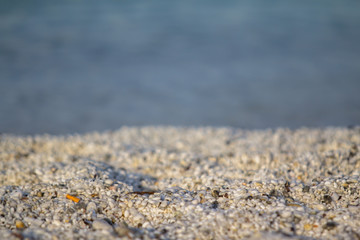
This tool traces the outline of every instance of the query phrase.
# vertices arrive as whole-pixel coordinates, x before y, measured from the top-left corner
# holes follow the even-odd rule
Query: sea
[[[217,1],[213,0],[180,1],[158,0],[106,0],[20,1],[0,0],[0,132],[21,135],[52,134],[69,134],[99,131],[112,131],[124,126],[177,126],[192,127],[207,126],[252,129],[316,127],[340,126],[349,127],[360,124],[360,0],[304,0],[300,1],[282,0]]]

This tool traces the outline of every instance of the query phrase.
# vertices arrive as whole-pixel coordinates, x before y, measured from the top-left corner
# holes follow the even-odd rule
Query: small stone
[[[93,202],[89,202],[87,205],[86,210],[87,212],[96,211],[97,207],[95,203]]]
[[[304,224],[304,230],[308,231],[312,230],[313,226],[312,224]]]
[[[76,210],[77,209],[86,209],[87,207],[85,203],[84,202],[80,202],[78,203],[74,206]]]
[[[330,187],[332,183],[330,181],[326,181],[324,184],[324,185],[329,187],[329,185]]]
[[[33,227],[36,226],[34,227],[41,226],[43,222],[41,219],[38,219],[32,218],[30,222],[32,228]]]
[[[323,229],[327,230],[331,230],[335,228],[338,224],[338,223],[331,221],[327,222],[323,227]]]
[[[340,197],[337,193],[333,193],[332,195],[332,199],[336,201],[338,201]]]
[[[15,224],[16,228],[21,229],[25,228],[25,224],[20,220],[16,220]]]
[[[129,229],[125,222],[121,222],[117,224],[114,227],[114,229],[118,236],[121,237],[128,236],[130,230]]]
[[[274,189],[272,189],[269,194],[270,197],[277,197],[279,195],[277,191]]]
[[[111,185],[115,182],[111,179],[106,179],[105,182],[105,184],[110,185]]]
[[[310,186],[304,186],[302,190],[304,193],[308,193],[310,190]]]
[[[218,201],[214,201],[211,205],[212,210],[213,209],[217,209],[219,204]]]
[[[291,191],[290,188],[290,182],[288,181],[286,181],[284,185],[284,186],[286,192],[290,192]]]
[[[288,203],[285,205],[289,206],[294,207],[302,207],[302,205],[297,203]]]
[[[128,209],[126,209],[123,214],[124,217],[127,218],[129,217],[130,213]]]
[[[254,185],[258,187],[262,187],[264,185],[260,182],[255,182]]]
[[[214,198],[219,198],[220,194],[218,190],[213,190],[212,189],[211,194]]]
[[[113,230],[113,227],[106,221],[102,219],[98,219],[93,222],[92,227],[96,230],[102,230],[109,231]]]
[[[205,203],[206,200],[203,194],[199,194],[200,198],[200,202],[201,204]]]
[[[292,214],[292,212],[290,211],[283,211],[281,214],[282,217],[287,218],[291,216]]]
[[[168,201],[164,200],[166,201],[162,201],[159,206],[160,209],[165,209],[168,205],[169,204]]]
[[[44,193],[40,191],[38,191],[36,195],[38,197],[43,197],[44,195]]]
[[[145,218],[142,214],[138,213],[134,215],[133,218],[136,222],[137,221],[143,222]]]
[[[330,204],[332,201],[332,200],[331,196],[327,195],[324,195],[323,197],[323,201],[322,202],[326,204]]]
[[[326,206],[325,206],[322,204],[315,204],[317,205],[313,205],[313,208],[317,210],[322,211],[326,210]]]
[[[19,190],[17,190],[11,193],[11,197],[14,199],[21,199],[23,196],[23,192]]]

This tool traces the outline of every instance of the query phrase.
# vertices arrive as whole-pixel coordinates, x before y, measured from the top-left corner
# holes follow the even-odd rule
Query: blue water
[[[165,125],[198,126],[202,125],[239,127],[243,128],[314,127],[360,125],[360,1],[343,0],[339,1],[267,1],[71,1],[0,1],[0,132],[20,134],[37,134],[41,133],[60,134],[117,129],[122,126]]]

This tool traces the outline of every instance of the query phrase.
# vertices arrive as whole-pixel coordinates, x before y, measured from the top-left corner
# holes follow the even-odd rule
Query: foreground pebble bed
[[[360,239],[360,127],[347,128],[303,129],[291,130],[285,129],[250,131],[227,128],[192,128],[158,127],[124,128],[117,131],[82,135],[21,137],[4,134],[0,135],[0,236],[5,239],[215,239]]]

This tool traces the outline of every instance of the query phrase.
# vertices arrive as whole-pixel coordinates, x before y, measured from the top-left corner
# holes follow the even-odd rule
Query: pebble
[[[310,186],[304,186],[302,190],[304,193],[308,193],[310,190]]]
[[[111,179],[106,179],[105,182],[105,184],[110,185],[111,185],[115,182]]]
[[[94,202],[90,202],[87,204],[86,211],[89,212],[96,211],[97,207],[95,203]]]
[[[128,218],[130,214],[129,210],[126,209],[124,213],[124,217],[127,218]]]
[[[313,229],[313,225],[311,224],[304,224],[304,229],[305,231],[309,231]]]
[[[124,237],[129,235],[130,230],[127,225],[123,222],[120,222],[114,226],[114,229],[118,236],[120,237]]]
[[[340,197],[337,193],[333,193],[332,195],[332,199],[335,199],[333,200],[338,201]]]
[[[289,218],[292,214],[292,212],[290,211],[284,210],[286,211],[282,211],[281,214],[281,216],[284,218]]]
[[[20,220],[16,220],[15,223],[16,228],[21,229],[25,228],[25,224]]]
[[[100,219],[98,219],[93,221],[92,226],[95,230],[99,230],[112,231],[113,229],[113,228],[107,221]]]
[[[169,202],[168,204],[168,201],[164,200],[166,201],[162,201],[159,206],[159,208],[164,209],[168,206]]]
[[[12,192],[10,196],[11,196],[12,199],[17,199],[18,200],[22,198],[23,194],[24,193],[20,190],[16,190]]]
[[[322,211],[326,210],[326,206],[322,204],[317,204],[313,205],[313,208],[317,210]]]
[[[327,230],[331,230],[337,227],[338,225],[338,223],[332,221],[328,221],[323,227],[323,229]]]

